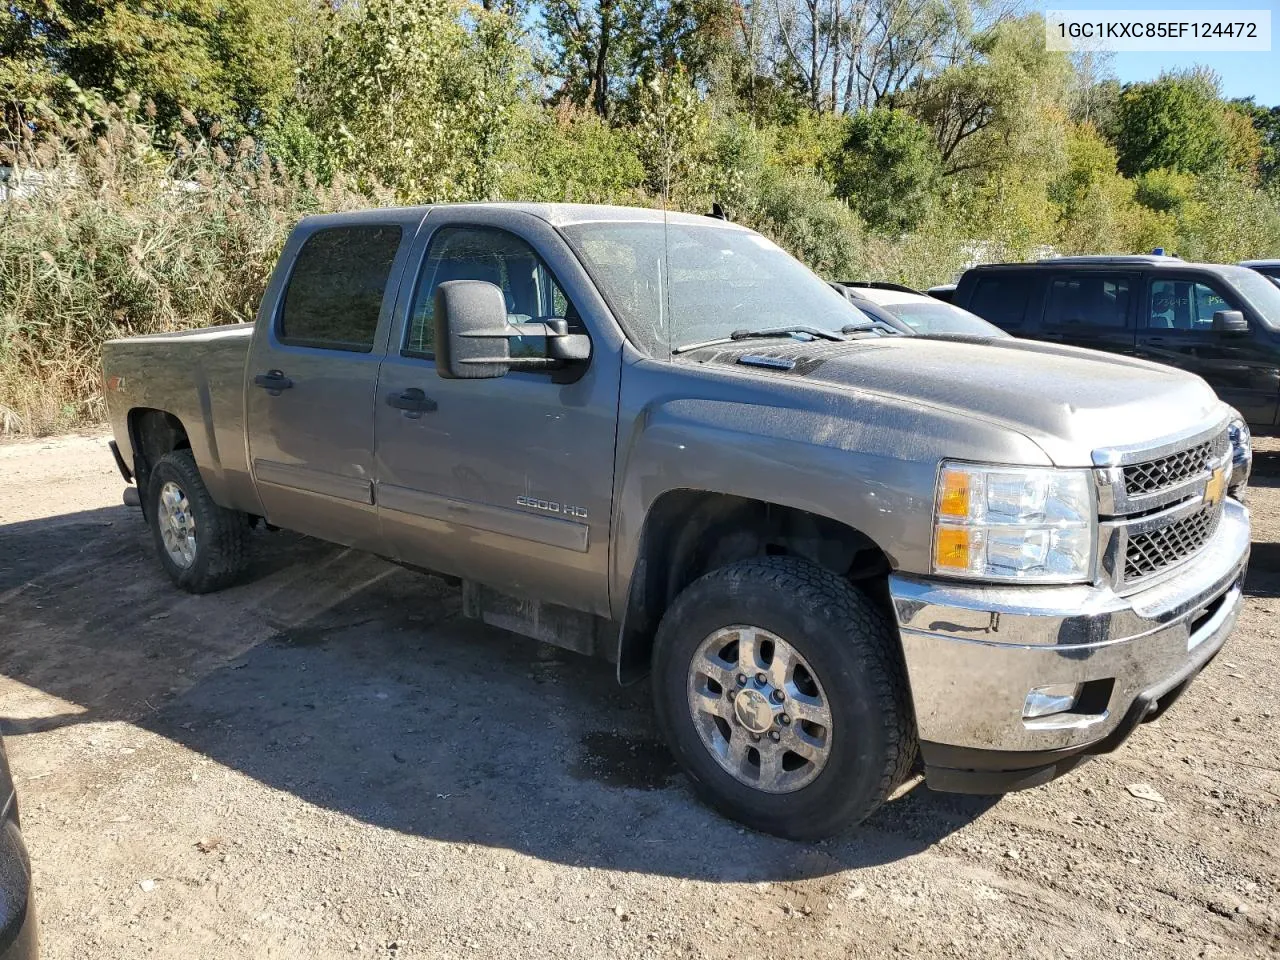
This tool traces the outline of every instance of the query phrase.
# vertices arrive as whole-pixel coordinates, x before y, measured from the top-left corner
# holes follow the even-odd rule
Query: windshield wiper
[[[706,347],[748,339],[758,339],[784,337],[799,334],[807,335],[811,337],[836,341],[842,341],[846,339],[843,332],[838,333],[807,325],[791,325],[757,330],[739,329],[726,336],[680,346],[671,351],[673,355]]]

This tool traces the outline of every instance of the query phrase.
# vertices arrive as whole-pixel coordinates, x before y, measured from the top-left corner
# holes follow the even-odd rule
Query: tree
[[[1232,101],[1232,107],[1248,117],[1258,135],[1260,143],[1260,154],[1258,170],[1261,181],[1265,184],[1270,184],[1280,180],[1280,106],[1267,107],[1256,104],[1252,96]]]
[[[1045,50],[1043,20],[1038,14],[1001,22],[975,38],[965,59],[918,83],[903,98],[903,105],[932,129],[946,177],[968,172],[986,172],[1034,157],[1041,168],[1051,167],[1054,155],[1061,151],[1061,126],[1070,96],[1071,63],[1065,55]]]
[[[839,152],[829,160],[836,195],[847,201],[873,229],[895,232],[911,229],[927,217],[935,200],[940,178],[940,158],[929,129],[900,110],[877,109],[858,113],[848,120],[846,135]]]
[[[34,66],[116,101],[133,92],[154,104],[160,130],[178,129],[184,109],[207,121],[220,121],[230,134],[257,130],[274,121],[293,93],[299,35],[324,30],[327,6],[314,0],[168,0],[164,3],[123,0],[14,0],[9,5],[10,19],[0,33],[0,60],[23,59],[29,76]]]
[[[1229,159],[1228,133],[1214,77],[1203,72],[1164,73],[1157,81],[1126,85],[1116,106],[1116,144],[1120,169],[1126,176],[1135,176],[1150,170],[1163,169],[1200,174],[1221,166]]]
[[[541,63],[544,72],[556,86],[551,98],[554,104],[567,101],[579,106],[590,106],[600,117],[610,118],[619,102],[633,99],[641,86],[660,73],[680,70],[694,85],[708,82],[716,62],[732,55],[732,12],[729,0],[550,0],[542,5],[541,30],[548,49]]]
[[[512,37],[512,24],[504,14],[464,7],[455,0],[364,0],[358,8],[348,8],[326,45],[316,81],[313,125],[338,170],[354,175],[366,190],[380,184],[391,187],[402,200],[419,202],[487,198],[497,190],[499,163],[516,95],[521,61]],[[463,22],[464,10],[474,19]]]
[[[770,71],[791,76],[811,108],[850,113],[879,105],[894,106],[898,95],[912,83],[933,73],[963,42],[972,26],[972,14],[968,0],[776,0],[771,40]]]

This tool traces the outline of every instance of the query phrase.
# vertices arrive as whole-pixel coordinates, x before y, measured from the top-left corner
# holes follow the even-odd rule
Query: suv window
[[[328,228],[316,232],[302,245],[289,279],[277,325],[277,338],[284,344],[359,352],[371,352],[390,270],[401,240],[401,228],[393,224]]]
[[[443,227],[432,239],[418,280],[402,355],[431,359],[434,354],[434,293],[441,283],[456,280],[478,280],[496,284],[505,294],[509,323],[566,319],[572,332],[581,332],[582,326],[577,313],[549,269],[525,241],[506,231],[494,228],[466,227]],[[545,337],[512,336],[511,357],[545,357]]]
[[[1124,328],[1127,322],[1130,294],[1129,278],[1103,275],[1068,275],[1053,280],[1050,287],[1044,322],[1046,326],[1084,326],[1102,328]]]
[[[975,285],[973,293],[967,308],[972,312],[1004,329],[1015,328],[1023,325],[1032,284],[1032,278],[1025,274],[999,272],[980,276]]]
[[[1208,331],[1212,329],[1213,313],[1233,308],[1215,287],[1204,282],[1184,279],[1155,279],[1150,282],[1150,288],[1148,327],[1152,329],[1194,331]]]

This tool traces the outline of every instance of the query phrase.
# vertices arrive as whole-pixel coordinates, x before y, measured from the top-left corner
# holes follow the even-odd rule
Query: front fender
[[[617,459],[610,592],[614,617],[623,619],[650,509],[661,496],[676,489],[726,494],[803,510],[848,525],[874,541],[896,571],[928,572],[934,489],[940,458],[1031,464],[1048,463],[1045,453],[1031,440],[1004,427],[939,408],[803,385],[764,383],[739,376],[718,379],[694,368],[700,396],[672,396],[651,384],[628,384],[625,379]],[[657,363],[630,368],[635,379],[653,380],[687,372],[684,365],[663,364],[668,370],[640,369]],[[646,392],[660,397],[628,409],[629,394]]]

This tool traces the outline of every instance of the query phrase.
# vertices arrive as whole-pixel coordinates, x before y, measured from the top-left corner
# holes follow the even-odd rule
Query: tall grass
[[[192,126],[167,155],[153,148],[154,131],[123,108],[113,108],[92,127],[65,128],[44,143],[25,138],[0,159],[15,170],[16,196],[0,206],[0,432],[47,433],[101,418],[100,359],[102,342],[110,338],[251,320],[278,252],[295,220],[306,213],[366,206],[379,199],[358,195],[339,180],[330,186],[294,182],[282,166],[270,162],[251,139],[220,144],[216,127],[203,136]]]

